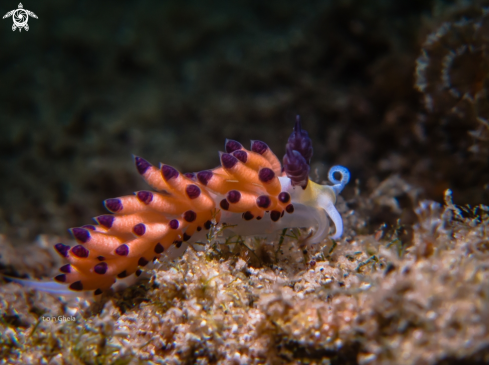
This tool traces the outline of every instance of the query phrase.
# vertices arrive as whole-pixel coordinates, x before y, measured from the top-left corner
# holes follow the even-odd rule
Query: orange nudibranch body
[[[319,242],[328,235],[329,224],[326,213],[337,227],[333,238],[339,238],[343,232],[342,219],[334,206],[337,196],[349,180],[349,171],[338,165],[330,169],[329,178],[334,185],[318,185],[308,179],[309,163],[312,153],[312,145],[306,131],[301,130],[299,118],[288,142],[283,171],[280,161],[264,142],[252,141],[251,150],[247,150],[238,142],[226,139],[225,152],[220,154],[221,167],[196,173],[183,174],[171,166],[162,164],[159,169],[140,157],[134,157],[137,170],[155,191],[139,191],[134,195],[105,200],[105,206],[112,213],[95,217],[96,224],[70,229],[78,244],[73,248],[59,243],[54,247],[69,263],[60,268],[61,274],[54,279],[72,290],[94,290],[96,295],[111,287],[117,278],[140,273],[139,269],[166,252],[174,246],[178,248],[183,244],[204,240],[212,224],[217,224],[221,221],[235,225],[227,234],[253,235],[270,233],[283,228],[302,227],[317,227],[311,241]],[[336,180],[333,175],[336,171],[342,175],[341,180]]]

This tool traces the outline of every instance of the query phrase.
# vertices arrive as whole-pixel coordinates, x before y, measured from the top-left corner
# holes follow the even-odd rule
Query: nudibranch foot
[[[350,172],[343,166],[333,166],[328,175],[333,186],[316,184],[309,179],[310,163],[313,152],[311,139],[302,127],[298,116],[293,131],[288,140],[282,166],[279,160],[265,142],[253,140],[249,151],[239,142],[227,138],[224,151],[219,153],[220,165],[213,169],[183,174],[172,166],[161,164],[159,169],[140,157],[133,156],[137,171],[155,191],[138,191],[133,195],[105,200],[105,206],[110,213],[95,218],[96,224],[70,229],[78,244],[73,247],[57,244],[54,248],[70,263],[63,266],[52,287],[46,284],[32,285],[42,290],[60,291],[67,288],[75,291],[94,290],[97,295],[112,286],[115,281],[139,272],[141,268],[163,255],[181,255],[188,244],[206,242],[212,224],[226,223],[227,227],[222,233],[226,236],[267,236],[287,228],[313,228],[313,234],[307,240],[315,244],[324,240],[329,234],[329,217],[335,225],[335,232],[331,238],[340,238],[343,232],[342,218],[335,207],[336,199],[350,179]],[[339,180],[334,177],[335,173],[342,175]]]

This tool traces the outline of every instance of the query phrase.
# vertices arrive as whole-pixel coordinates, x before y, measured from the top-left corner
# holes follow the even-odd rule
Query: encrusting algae
[[[307,230],[287,229],[272,240],[249,237],[224,240],[218,238],[220,231],[213,232],[203,252],[189,248],[182,258],[174,261],[162,257],[160,264],[151,271],[151,279],[118,293],[104,295],[96,302],[81,298],[58,299],[46,293],[26,290],[13,282],[1,287],[1,355],[11,363],[90,364],[132,363],[269,364],[290,363],[331,364],[402,364],[439,363],[460,358],[487,361],[489,341],[488,313],[489,277],[486,264],[489,252],[489,207],[481,206],[472,208],[454,206],[448,194],[444,206],[424,200],[415,211],[420,222],[414,226],[411,245],[401,241],[403,226],[390,231],[382,227],[373,235],[351,235],[352,227],[359,222],[355,212],[347,211],[343,201],[339,202],[340,209],[346,217],[347,238],[340,241],[331,240],[315,245],[307,244]],[[359,206],[372,204],[358,197],[356,202]],[[63,320],[52,319],[61,315],[68,317]]]

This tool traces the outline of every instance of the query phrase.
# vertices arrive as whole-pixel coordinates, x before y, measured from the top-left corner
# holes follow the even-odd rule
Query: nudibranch
[[[134,160],[138,172],[154,190],[137,191],[134,195],[105,200],[105,206],[111,214],[101,215],[94,218],[96,224],[70,229],[78,244],[72,247],[59,243],[54,246],[57,252],[69,262],[60,268],[61,273],[54,279],[74,291],[93,290],[98,294],[111,287],[116,280],[138,272],[143,267],[173,247],[181,247],[185,244],[204,241],[212,224],[225,223],[233,227],[224,231],[228,235],[262,235],[286,228],[301,227],[314,227],[315,231],[309,242],[321,242],[328,234],[329,226],[328,215],[336,226],[332,239],[340,238],[343,231],[342,218],[335,207],[336,197],[348,182],[351,175],[345,167],[335,166],[330,169],[328,177],[333,185],[321,185],[309,180],[310,162],[313,153],[312,142],[307,132],[301,129],[301,123],[298,116],[294,129],[288,140],[282,166],[279,160],[265,143],[257,140],[251,141],[251,150],[247,150],[237,141],[225,140],[225,152],[220,152],[220,166],[210,170],[183,174],[171,166],[162,164],[157,168],[142,158],[135,156]],[[342,176],[339,180],[334,177],[335,172]]]

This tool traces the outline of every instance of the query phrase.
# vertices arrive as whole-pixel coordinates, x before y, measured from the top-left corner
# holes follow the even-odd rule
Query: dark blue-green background
[[[226,138],[239,140],[247,147],[250,139],[264,140],[281,159],[296,114],[300,114],[314,142],[313,168],[324,178],[324,170],[337,163],[349,168],[364,194],[369,194],[386,177],[397,173],[422,192],[420,196],[440,200],[445,189],[452,188],[459,203],[488,203],[488,160],[466,152],[472,142],[467,133],[472,127],[461,122],[448,126],[425,111],[421,95],[414,87],[415,61],[428,34],[466,8],[454,1],[284,1],[25,1],[23,7],[36,13],[39,19],[29,19],[29,32],[11,31],[12,18],[0,21],[0,232],[17,239],[28,240],[40,233],[65,234],[67,228],[88,223],[91,216],[103,214],[102,200],[146,188],[133,166],[131,154],[137,154],[156,164],[160,161],[173,165],[182,171],[196,171],[216,166]],[[15,1],[1,1],[0,8],[2,14],[18,7]],[[347,199],[354,194],[351,187],[344,193]]]

